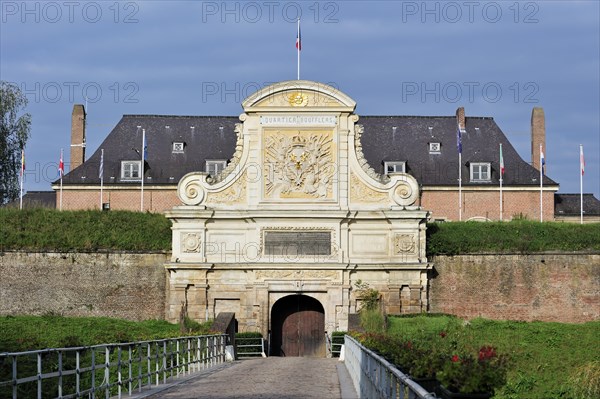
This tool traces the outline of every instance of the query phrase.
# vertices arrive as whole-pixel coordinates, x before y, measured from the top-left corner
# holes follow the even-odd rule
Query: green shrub
[[[522,220],[515,220],[510,222],[453,222],[428,224],[427,233],[427,250],[428,256],[443,255],[452,255],[474,253],[532,253],[551,250],[568,251],[600,251],[600,223],[582,225],[569,223],[549,222],[544,223]]]

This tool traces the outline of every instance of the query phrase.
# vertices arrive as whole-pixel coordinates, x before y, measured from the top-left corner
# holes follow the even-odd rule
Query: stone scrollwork
[[[207,182],[212,185],[218,183],[222,181],[237,168],[240,162],[242,156],[243,150],[243,123],[236,123],[234,130],[237,137],[235,151],[232,157],[225,168],[215,176],[211,176],[207,178]]]
[[[178,184],[177,193],[180,200],[186,205],[198,205],[202,203],[206,195],[205,191],[201,184],[202,175],[195,173],[190,173],[182,178]]]
[[[409,175],[405,174],[401,178],[392,189],[392,198],[398,205],[403,206],[409,206],[414,204],[418,198],[419,192],[418,184],[415,178]]]
[[[181,251],[184,253],[196,253],[200,252],[201,238],[199,233],[181,233]]]
[[[389,176],[385,175],[378,174],[372,167],[370,167],[366,159],[362,150],[361,136],[364,132],[364,126],[356,123],[355,128],[355,146],[357,159],[359,164],[366,174],[372,178],[384,184],[389,182],[390,180]]]
[[[369,187],[365,184],[353,173],[351,173],[350,178],[350,198],[352,202],[383,203],[389,203],[389,196],[387,192],[383,192],[377,191]]]
[[[230,204],[243,203],[246,199],[246,173],[243,173],[238,179],[235,183],[226,189],[220,192],[208,193],[206,202],[212,204]]]

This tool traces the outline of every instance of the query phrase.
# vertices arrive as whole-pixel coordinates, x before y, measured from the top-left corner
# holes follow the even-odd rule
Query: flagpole
[[[144,160],[145,154],[145,144],[146,146],[145,139],[145,129],[142,129],[142,141],[141,162],[141,196],[140,207],[140,211],[143,212],[144,206],[144,170],[145,158]]]
[[[459,152],[459,167],[458,165],[459,181],[459,221],[462,221],[462,167],[461,169],[462,161],[462,152],[463,151]]]
[[[100,184],[101,182],[100,189],[100,208],[99,208],[102,212],[103,208],[103,155],[104,151],[105,150],[101,149],[100,172],[99,171],[100,177]]]
[[[584,164],[583,146],[581,143],[580,145],[580,197],[580,224],[583,224],[583,184]]]
[[[297,80],[300,80],[300,56],[301,46],[300,27],[300,19],[298,19],[297,24],[297,41],[296,45],[297,49]]]
[[[24,149],[22,149],[21,166],[21,172],[20,191],[20,210],[22,210],[23,206],[23,189],[24,171],[24,165],[25,167],[24,159],[25,155],[24,154]]]
[[[63,154],[63,150],[61,147],[60,163],[59,167],[60,181],[60,185],[59,206],[59,210],[62,211],[63,201],[63,177],[64,171]]]
[[[542,149],[542,145],[541,143],[539,147],[540,153],[540,222],[543,222],[543,171],[544,161]]]
[[[502,192],[503,186],[503,169],[504,165],[503,164],[502,143],[500,143],[500,164],[501,162],[500,169],[500,177],[499,181],[500,185],[500,221],[504,220],[503,219],[503,190]]]

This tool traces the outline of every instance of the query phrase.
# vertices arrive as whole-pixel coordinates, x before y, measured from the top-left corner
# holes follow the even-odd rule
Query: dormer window
[[[183,153],[184,151],[184,143],[182,142],[173,142],[172,149],[172,153]]]
[[[437,142],[433,142],[429,143],[429,153],[432,154],[440,154],[441,152],[441,143]]]
[[[141,161],[140,160],[136,161],[121,161],[121,180],[137,181],[141,180],[140,174],[141,168]]]
[[[470,182],[491,182],[491,170],[490,163],[470,163]]]
[[[384,174],[395,173],[405,173],[406,167],[405,168],[406,162],[402,161],[390,161],[388,162],[384,162]]]
[[[211,176],[215,176],[220,172],[226,167],[227,161],[225,160],[207,160],[206,163],[206,167],[205,171],[211,175]]]

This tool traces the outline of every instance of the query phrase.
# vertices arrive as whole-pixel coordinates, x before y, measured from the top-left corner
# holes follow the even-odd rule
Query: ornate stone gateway
[[[409,174],[397,173],[380,175],[368,165],[362,153],[359,117],[354,114],[355,101],[332,87],[309,81],[289,81],[272,85],[249,97],[242,104],[244,111],[236,128],[237,138],[236,150],[227,167],[217,177],[201,172],[189,173],[179,182],[178,194],[183,204],[166,213],[173,222],[173,259],[166,267],[170,279],[165,317],[175,322],[184,308],[193,319],[211,318],[223,311],[236,312],[240,331],[261,331],[265,337],[280,321],[275,305],[290,295],[311,297],[323,306],[324,331],[347,330],[348,314],[356,312],[358,305],[352,287],[358,278],[380,291],[385,309],[389,314],[427,311],[427,273],[431,266],[425,255],[425,231],[428,212],[415,205],[419,194],[417,181]],[[293,315],[290,324],[299,318]]]

